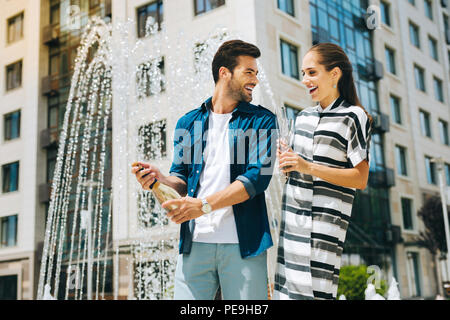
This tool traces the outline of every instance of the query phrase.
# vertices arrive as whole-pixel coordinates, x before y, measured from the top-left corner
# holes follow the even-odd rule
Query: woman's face
[[[306,87],[313,101],[318,102],[324,102],[333,99],[328,103],[332,102],[335,95],[338,94],[338,90],[332,87],[335,83],[337,87],[337,79],[335,76],[333,79],[333,69],[329,73],[324,66],[318,63],[318,55],[315,51],[310,51],[304,56],[302,64],[302,73],[303,77],[302,82]]]

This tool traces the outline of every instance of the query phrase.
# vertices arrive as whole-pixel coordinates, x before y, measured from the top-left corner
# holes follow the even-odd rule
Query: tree
[[[425,201],[423,205],[418,212],[418,215],[424,223],[425,229],[424,231],[420,231],[419,236],[415,239],[418,245],[429,250],[434,257],[439,252],[447,252],[443,214],[441,200],[439,196],[429,196]]]
[[[425,230],[419,232],[419,236],[415,237],[416,244],[427,249],[431,253],[434,263],[434,268],[436,280],[439,288],[439,292],[441,292],[441,286],[438,279],[440,279],[439,275],[438,266],[437,254],[447,252],[446,238],[442,205],[441,198],[438,196],[428,196],[423,205],[418,212],[418,215],[424,223]]]

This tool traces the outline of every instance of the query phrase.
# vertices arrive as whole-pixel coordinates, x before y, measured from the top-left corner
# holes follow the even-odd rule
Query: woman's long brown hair
[[[353,67],[347,55],[341,47],[332,43],[319,43],[310,48],[307,52],[317,52],[319,57],[318,62],[319,64],[323,65],[328,72],[336,67],[340,68],[342,75],[338,83],[338,89],[340,94],[346,101],[352,105],[361,107],[368,117],[371,125],[373,124],[373,119],[371,116],[362,105],[358,97],[353,75]]]

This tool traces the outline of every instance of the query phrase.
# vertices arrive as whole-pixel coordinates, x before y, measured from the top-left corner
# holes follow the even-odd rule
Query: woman
[[[322,43],[312,47],[304,57],[302,66],[303,82],[312,98],[319,105],[302,110],[295,122],[295,137],[292,150],[281,141],[278,150],[278,154],[280,169],[289,176],[283,191],[282,214],[275,281],[275,299],[336,299],[341,257],[346,233],[350,219],[355,189],[365,189],[369,172],[369,145],[372,119],[361,105],[357,95],[352,73],[352,65],[342,48],[332,43]]]

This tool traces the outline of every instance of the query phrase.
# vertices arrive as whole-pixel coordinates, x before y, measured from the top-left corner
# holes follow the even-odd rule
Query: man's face
[[[252,57],[248,56],[238,56],[238,64],[235,68],[228,83],[227,87],[229,91],[229,95],[237,101],[251,102],[253,98],[252,96],[253,90],[259,82],[257,76],[259,71],[258,70],[256,59]]]

